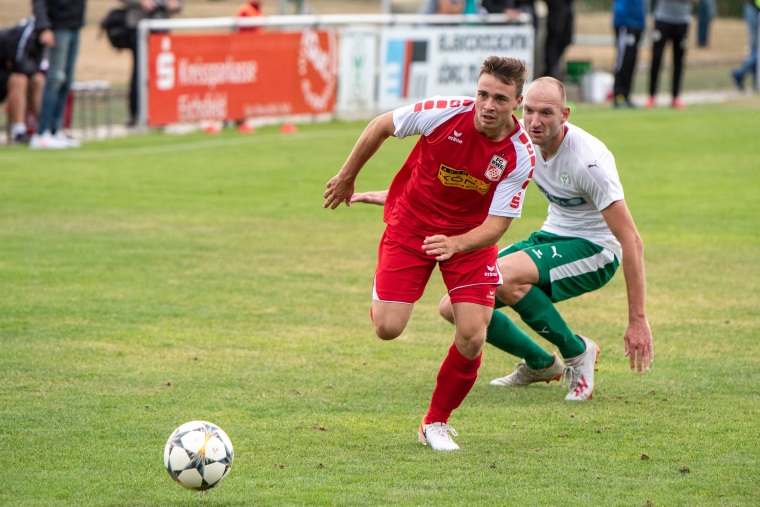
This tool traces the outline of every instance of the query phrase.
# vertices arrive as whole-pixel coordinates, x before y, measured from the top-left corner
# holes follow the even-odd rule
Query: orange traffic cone
[[[216,122],[209,122],[204,128],[204,132],[208,134],[216,134],[220,133],[221,129],[220,125]]]
[[[238,132],[246,134],[251,134],[255,133],[256,129],[255,127],[244,122],[240,124],[237,128]]]

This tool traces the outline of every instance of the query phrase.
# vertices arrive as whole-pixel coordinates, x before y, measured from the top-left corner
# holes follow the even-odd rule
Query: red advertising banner
[[[238,32],[222,34],[150,34],[148,50],[148,125],[153,126],[209,120],[239,120],[249,118],[334,113],[336,97],[338,48],[336,31],[330,30],[305,30],[297,32]]]

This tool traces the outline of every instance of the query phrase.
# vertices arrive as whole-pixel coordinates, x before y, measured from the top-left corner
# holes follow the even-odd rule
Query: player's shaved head
[[[551,77],[545,76],[536,79],[530,84],[525,94],[527,102],[533,102],[531,98],[546,102],[552,102],[560,109],[566,108],[566,92],[564,86],[561,81]]]
[[[556,152],[562,141],[565,132],[563,124],[569,119],[570,111],[566,104],[565,89],[561,82],[551,77],[541,77],[531,83],[526,91],[523,103],[523,123],[534,145],[540,148],[543,155],[547,159]]]

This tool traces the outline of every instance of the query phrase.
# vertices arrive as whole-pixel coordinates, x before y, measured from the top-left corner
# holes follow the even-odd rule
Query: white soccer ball
[[[202,491],[215,487],[228,475],[233,461],[234,453],[232,444],[226,433],[216,425],[205,421],[192,421],[182,425],[173,432],[167,441],[164,452],[164,464],[170,476],[177,482],[185,488]]]

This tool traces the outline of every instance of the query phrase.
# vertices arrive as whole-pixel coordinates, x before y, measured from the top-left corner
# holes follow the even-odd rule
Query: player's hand
[[[337,175],[327,182],[326,187],[327,189],[322,196],[325,198],[324,208],[336,209],[342,202],[348,207],[351,203],[351,198],[354,193],[354,186],[353,181],[347,181],[339,174]]]
[[[435,235],[424,238],[422,249],[426,252],[427,255],[436,255],[435,260],[440,262],[448,259],[458,252],[456,245],[453,239],[444,235]]]
[[[47,47],[55,47],[55,39],[54,32],[50,29],[46,29],[39,33],[39,42],[43,45]]]
[[[375,191],[356,193],[352,195],[350,202],[353,203],[357,202],[361,203],[374,204],[384,206],[385,204],[388,191]]]
[[[625,351],[625,355],[629,357],[631,371],[636,371],[641,374],[642,370],[649,371],[650,365],[654,360],[653,341],[650,327],[646,319],[635,323],[631,322],[626,330],[624,335]]]

